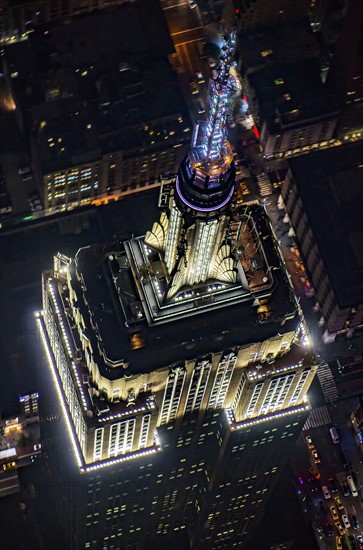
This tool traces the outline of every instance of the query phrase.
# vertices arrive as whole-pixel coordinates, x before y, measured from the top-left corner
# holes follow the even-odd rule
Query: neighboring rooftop
[[[103,154],[121,150],[128,151],[157,151],[190,139],[190,132],[185,131],[190,125],[176,75],[166,60],[147,63],[141,62],[127,70],[121,72],[114,70],[96,79],[91,76],[89,82],[94,98],[91,102],[79,90],[75,96],[35,105],[32,110],[34,123],[38,130],[38,138],[44,170],[50,171],[99,158]]]
[[[312,59],[298,61],[290,65],[282,64],[276,64],[269,66],[262,70],[249,74],[248,78],[257,100],[262,118],[267,124],[271,133],[275,132],[284,127],[291,127],[325,117],[329,117],[339,112],[336,100],[321,83],[319,61]]]
[[[272,65],[277,64],[284,63],[285,65],[293,63],[300,59],[314,58],[318,56],[319,50],[316,36],[312,31],[308,20],[303,19],[297,22],[262,28],[253,31],[245,32],[241,32],[239,36],[239,49],[241,56],[242,69],[246,72],[260,70]]]
[[[327,273],[334,290],[335,295],[340,307],[353,307],[363,303],[363,189],[363,140],[357,142],[295,158],[289,161],[290,168],[317,244]]]
[[[98,159],[110,152],[126,150],[132,155],[165,149],[190,139],[187,129],[190,125],[178,78],[167,58],[174,50],[163,13],[157,0],[142,0],[135,3],[125,4],[113,9],[83,15],[64,21],[38,27],[26,41],[5,47],[6,73],[13,89],[15,99],[20,110],[31,112],[26,118],[45,173]]]

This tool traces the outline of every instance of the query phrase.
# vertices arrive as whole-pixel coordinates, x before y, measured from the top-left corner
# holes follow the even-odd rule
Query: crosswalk
[[[323,393],[325,398],[326,402],[333,402],[339,399],[339,396],[336,384],[331,370],[328,364],[320,365],[317,371],[317,376]]]
[[[303,431],[322,426],[327,425],[332,423],[330,415],[327,406],[320,406],[322,407],[317,407],[311,410],[307,419],[303,427]]]
[[[267,174],[264,173],[257,176],[257,181],[261,196],[267,196],[272,194],[273,190],[270,180]]]

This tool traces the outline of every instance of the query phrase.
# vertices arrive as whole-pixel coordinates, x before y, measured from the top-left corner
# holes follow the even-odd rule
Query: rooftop
[[[297,126],[319,118],[331,116],[338,113],[338,106],[336,100],[321,83],[319,61],[312,59],[298,61],[290,65],[284,64],[276,64],[268,66],[262,70],[249,74],[248,78],[253,89],[260,109],[261,117],[267,124],[271,132],[276,132],[281,128]]]
[[[327,273],[334,290],[335,295],[340,307],[351,307],[363,303],[363,216],[363,141],[358,141],[337,148],[316,152],[309,155],[290,159],[289,164],[307,215]]]
[[[215,298],[204,301],[186,295],[181,310],[174,319],[161,322],[147,317],[142,295],[139,291],[141,283],[135,280],[125,253],[123,243],[115,243],[105,246],[92,246],[82,249],[77,253],[75,262],[70,264],[71,284],[77,295],[76,307],[80,308],[86,323],[86,335],[93,343],[92,348],[99,356],[95,357],[103,375],[111,379],[116,379],[126,374],[146,372],[177,362],[257,341],[265,340],[280,331],[294,330],[299,322],[295,301],[271,233],[269,223],[263,208],[253,205],[246,210],[256,222],[263,244],[265,259],[258,264],[253,262],[256,258],[243,258],[244,268],[249,277],[247,262],[251,260],[255,272],[249,292],[242,286],[236,299],[228,300],[230,289],[221,289],[216,287],[210,292],[206,289],[206,294]],[[132,349],[131,339],[136,332],[145,346]],[[113,268],[110,264],[110,254],[112,263],[117,257],[125,260],[119,260],[116,279],[112,272]],[[265,269],[264,275],[256,273]],[[124,366],[112,368],[112,364]]]
[[[300,59],[314,58],[318,56],[319,50],[316,36],[312,31],[308,20],[304,19],[298,22],[259,28],[255,30],[247,32],[241,32],[239,38],[239,49],[241,53],[242,68],[245,72],[260,70],[268,66],[281,63],[288,64],[293,63]]]
[[[39,149],[44,173],[101,158],[103,154],[126,149],[130,152],[159,151],[191,139],[186,129],[191,126],[177,76],[168,61],[168,57],[174,50],[164,15],[157,0],[141,0],[111,9],[86,14],[67,20],[37,27],[27,41],[5,47],[5,62],[16,100],[21,109],[31,111],[30,129]]]

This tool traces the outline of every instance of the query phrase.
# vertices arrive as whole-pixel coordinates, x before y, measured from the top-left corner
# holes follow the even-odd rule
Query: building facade
[[[339,334],[351,335],[362,327],[363,311],[363,293],[360,281],[361,263],[357,237],[362,234],[362,225],[359,211],[362,204],[360,193],[362,178],[359,158],[362,151],[362,142],[357,142],[290,161],[290,169],[281,190],[284,203],[297,239],[315,294],[326,329],[323,337],[326,342],[332,341]],[[320,209],[325,207],[327,222],[323,225],[320,220]]]
[[[318,67],[316,61],[310,59],[289,64],[280,64],[272,62],[264,67],[259,67],[257,71],[248,71],[243,78],[242,86],[248,100],[249,108],[259,130],[261,147],[263,147],[263,156],[267,160],[286,158],[303,154],[328,147],[335,143],[335,133],[339,112],[339,107],[333,95],[326,91],[320,82]],[[305,83],[308,79],[311,83],[311,87],[306,89]]]
[[[103,0],[93,1],[75,0],[71,2],[47,0],[37,0],[29,2],[20,2],[16,4],[9,1],[3,2],[0,18],[0,40],[2,44],[12,43],[21,40],[27,39],[29,33],[38,25],[67,17],[72,17],[97,10],[100,10],[121,5],[126,0]]]
[[[34,461],[42,452],[38,403],[39,393],[33,393],[19,397],[20,411],[18,415],[5,418],[0,417],[0,498],[8,496],[12,494],[21,492],[21,488],[18,473],[19,468],[25,467],[31,465]]]
[[[44,189],[44,209],[49,213],[68,210],[89,204],[101,204],[113,200],[117,200],[123,196],[144,189],[148,189],[160,185],[160,173],[175,173],[179,165],[184,148],[178,144],[178,147],[171,146],[155,152],[137,152],[133,155],[127,151],[120,151],[104,155],[97,160],[51,172],[43,175]]]

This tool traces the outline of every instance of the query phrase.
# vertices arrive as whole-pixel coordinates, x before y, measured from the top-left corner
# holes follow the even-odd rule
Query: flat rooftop
[[[94,357],[103,375],[111,379],[116,379],[126,374],[148,372],[175,363],[238,346],[267,339],[282,331],[294,330],[300,321],[295,300],[278,252],[275,246],[268,219],[263,208],[255,205],[248,207],[251,216],[255,218],[263,241],[271,284],[267,289],[265,283],[258,290],[256,286],[248,296],[243,288],[243,300],[221,303],[218,308],[193,306],[193,311],[170,322],[149,323],[144,315],[138,319],[140,294],[126,260],[119,274],[118,287],[114,284],[109,258],[124,253],[124,243],[115,243],[105,246],[96,245],[80,249],[70,267],[71,283],[77,295],[76,307],[80,308],[88,327],[97,326],[98,334],[89,327],[85,334],[93,342],[92,349],[97,351],[99,342],[109,362],[128,364],[128,368],[107,366],[101,355]],[[138,349],[132,349],[130,338],[135,333],[140,334],[145,345]],[[87,299],[87,306],[83,293],[83,288]],[[266,304],[260,305],[266,299]]]
[[[190,140],[191,128],[187,107],[181,91],[178,76],[168,61],[168,56],[175,51],[159,0],[139,0],[107,10],[102,10],[39,26],[29,36],[29,40],[5,47],[5,58],[17,104],[21,110],[30,112],[28,119],[29,129],[35,136],[44,174],[101,159],[103,155],[116,151],[127,150],[130,157],[167,149]]]
[[[99,77],[90,74],[87,87],[82,77],[74,97],[61,98],[56,101],[39,103],[32,108],[32,117],[38,129],[38,141],[41,152],[43,171],[49,172],[101,158],[104,154],[122,150],[127,152],[124,156],[168,149],[175,144],[189,142],[191,133],[189,118],[176,75],[166,59],[162,59],[146,64],[142,62],[136,63],[128,70],[120,72],[116,68]],[[94,95],[92,101],[87,94],[91,90]]]
[[[357,142],[291,159],[289,165],[322,258],[337,300],[340,307],[351,307],[363,303],[363,189],[363,141]]]
[[[337,101],[333,95],[322,84],[320,78],[320,67],[318,61],[314,59],[308,59],[289,64],[280,63],[267,66],[261,70],[248,74],[249,82],[255,93],[260,109],[262,120],[266,121],[271,133],[275,132],[282,128],[291,127],[317,119],[331,116],[339,112]]]
[[[312,31],[308,20],[304,19],[293,23],[288,23],[266,27],[260,27],[256,30],[248,31],[244,30],[239,35],[239,50],[241,54],[242,67],[244,71],[259,70],[273,64],[280,63],[289,64],[301,59],[318,57],[319,49],[316,36]]]

